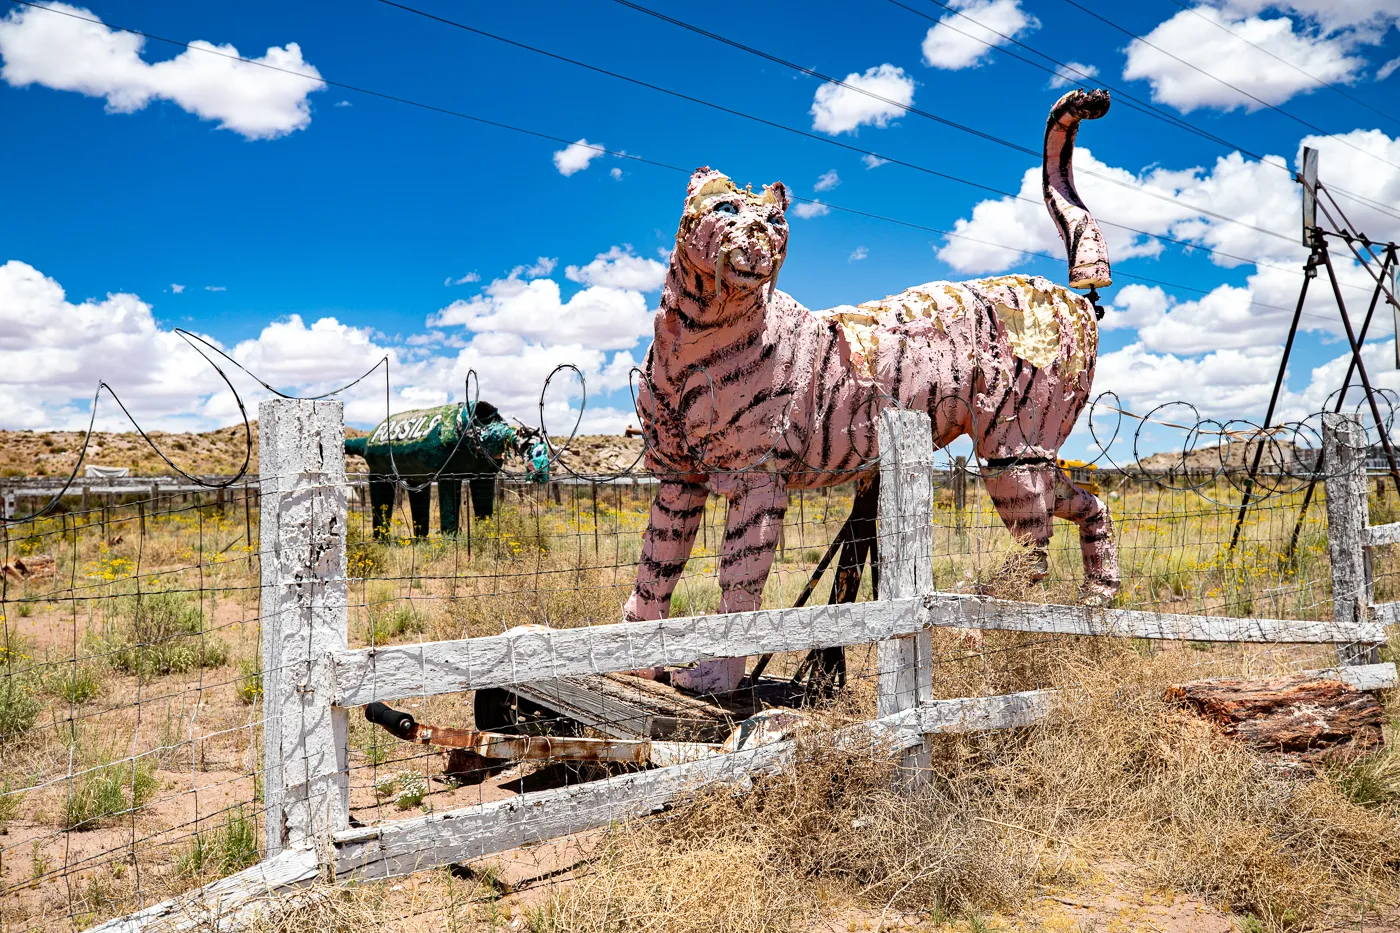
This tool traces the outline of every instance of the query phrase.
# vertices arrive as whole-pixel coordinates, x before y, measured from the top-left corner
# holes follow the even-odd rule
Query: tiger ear
[[[785,185],[780,181],[765,187],[765,191],[762,199],[764,203],[775,204],[786,213],[791,201],[791,197]]]

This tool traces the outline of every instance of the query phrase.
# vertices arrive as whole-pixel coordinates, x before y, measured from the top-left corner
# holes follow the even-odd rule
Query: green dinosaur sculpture
[[[445,535],[458,533],[462,482],[466,478],[475,515],[486,519],[493,515],[495,477],[508,450],[523,452],[533,443],[534,432],[507,425],[495,407],[486,402],[449,404],[441,407],[393,414],[366,437],[345,440],[346,453],[363,456],[369,464],[371,505],[375,538],[387,539],[394,507],[396,478],[423,489],[407,492],[415,537],[426,537],[429,531],[430,485],[437,478],[441,530]]]

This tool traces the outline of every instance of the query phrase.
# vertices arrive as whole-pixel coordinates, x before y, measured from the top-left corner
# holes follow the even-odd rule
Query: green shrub
[[[118,671],[139,676],[163,675],[222,665],[227,661],[228,648],[221,640],[203,634],[201,609],[182,594],[157,592],[121,598],[119,602],[108,638],[112,649],[111,664]]]
[[[147,758],[126,760],[99,767],[77,778],[65,803],[64,827],[71,830],[84,830],[98,827],[105,821],[146,805],[158,788],[158,781],[154,775],[154,763]]]
[[[239,701],[245,705],[252,705],[262,697],[263,690],[260,666],[256,659],[250,659],[242,662],[240,666],[241,675],[235,684],[235,693]]]
[[[352,579],[372,577],[383,572],[388,564],[387,550],[383,544],[373,539],[371,532],[359,523],[352,523],[347,530],[347,576]]]
[[[83,703],[99,694],[104,686],[103,671],[93,662],[81,662],[72,664],[60,664],[46,676],[44,682],[45,691],[56,697],[75,704]]]
[[[176,868],[182,875],[193,877],[221,878],[254,864],[259,860],[256,822],[245,814],[241,806],[231,813],[228,821],[212,833],[197,836],[179,860]]]
[[[5,832],[6,824],[15,817],[25,796],[25,791],[14,789],[8,779],[0,787],[0,835]]]
[[[370,608],[370,637],[375,644],[408,634],[421,634],[427,630],[428,622],[427,616],[410,601],[400,601],[381,609]]]
[[[26,733],[33,725],[37,718],[41,708],[39,701],[35,699],[27,677],[12,674],[6,668],[0,668],[0,743],[8,742]]]

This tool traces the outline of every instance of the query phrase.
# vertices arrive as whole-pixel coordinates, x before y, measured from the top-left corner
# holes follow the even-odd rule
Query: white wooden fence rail
[[[932,591],[932,450],[927,415],[891,410],[881,415],[881,582],[876,602],[669,619],[349,651],[344,545],[346,496],[340,404],[277,399],[260,404],[262,500],[265,553],[263,567],[264,691],[267,859],[250,869],[99,927],[101,931],[236,930],[261,911],[296,903],[296,889],[318,879],[377,879],[458,862],[652,813],[683,793],[714,783],[741,784],[790,760],[795,746],[788,742],[365,828],[349,828],[346,708],[383,701],[723,657],[876,642],[879,646],[878,719],[839,732],[837,740],[899,752],[917,776],[931,734],[1016,728],[1042,721],[1053,698],[1047,691],[957,700],[932,700],[930,628],[940,626],[1078,635],[1242,642],[1336,644],[1338,668],[1319,672],[1371,689],[1396,686],[1395,665],[1376,663],[1386,626],[1400,618],[1400,603],[1372,606],[1369,547],[1400,542],[1400,524],[1368,528],[1361,427],[1354,417],[1325,416],[1327,510],[1335,612],[1332,621],[1208,617],[1130,610],[1040,605]]]

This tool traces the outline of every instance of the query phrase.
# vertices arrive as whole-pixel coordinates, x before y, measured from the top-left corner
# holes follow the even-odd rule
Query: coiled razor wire
[[[771,430],[772,442],[747,464],[712,464],[708,455],[719,411],[715,379],[703,365],[689,371],[680,389],[682,400],[696,391],[690,384],[699,377],[703,385],[684,411],[673,408],[651,389],[649,374],[635,365],[629,372],[628,386],[633,408],[641,427],[642,449],[631,463],[614,472],[581,474],[566,459],[581,430],[588,402],[587,379],[580,366],[564,362],[550,372],[538,393],[538,428],[516,420],[521,438],[542,440],[549,455],[545,471],[558,467],[563,473],[600,483],[652,472],[743,475],[754,471],[829,474],[833,483],[852,481],[876,468],[880,458],[871,427],[880,409],[898,402],[876,388],[853,411],[848,424],[827,426],[829,431],[845,435],[855,455],[854,462],[827,468],[808,460],[814,431],[805,436],[794,427],[793,410],[800,397],[793,392]],[[1116,392],[1102,391],[1081,412],[1097,452],[1081,466],[1107,469],[1169,490],[1193,492],[1216,504],[1227,504],[1210,492],[1223,485],[1241,494],[1249,480],[1255,500],[1289,493],[1330,476],[1320,459],[1322,410],[1300,419],[1265,426],[1240,418],[1224,420],[1204,416],[1190,401],[1163,402],[1142,415],[1126,410]],[[350,382],[320,394],[300,396],[281,391],[205,338],[178,327],[175,332],[211,366],[231,393],[243,420],[244,460],[234,476],[214,481],[188,472],[166,455],[108,382],[99,381],[78,458],[60,490],[32,514],[2,520],[11,526],[33,522],[50,514],[73,487],[91,446],[101,396],[105,390],[143,439],[172,471],[195,485],[218,490],[235,485],[248,474],[252,452],[252,430],[246,404],[223,366],[206,349],[241,371],[279,398],[315,401],[342,395],[384,368],[385,420],[392,416],[392,362],[388,354]],[[519,480],[539,475],[538,468],[513,471],[486,449],[475,414],[480,403],[480,379],[470,368],[463,382],[463,405],[470,416],[441,467],[428,477],[402,475],[395,462],[392,442],[388,444],[391,472],[385,477],[412,494],[430,488],[464,445],[506,477]],[[926,411],[955,422],[962,408],[966,434],[974,438],[974,458],[964,467],[970,475],[986,478],[1013,467],[991,468],[976,449],[982,417],[972,399],[950,392],[929,401]],[[556,444],[546,425],[547,396],[555,379],[565,371],[573,373],[581,396],[572,426],[563,441]],[[685,428],[687,413],[703,399],[708,402],[708,418],[698,438],[678,429],[685,450],[683,462],[661,448],[662,427]],[[1181,431],[1181,447],[1167,452],[1143,453],[1144,432],[1153,426]],[[1364,456],[1379,434],[1364,397],[1350,411],[1362,418],[1364,444],[1354,450]],[[1386,435],[1393,427],[1398,393],[1388,388],[1374,392]],[[1024,405],[1016,413],[1023,437],[1036,435],[1040,412]],[[1138,422],[1131,432],[1131,458],[1115,458],[1113,450],[1125,431],[1124,418]],[[824,422],[833,400],[822,399],[811,423]],[[953,457],[945,446],[948,467],[938,485],[952,481]],[[1336,408],[1339,389],[1327,397],[1326,409]],[[865,449],[858,449],[861,438],[870,438]],[[1257,459],[1261,469],[1244,469]],[[1031,451],[1024,446],[1009,458]]]

